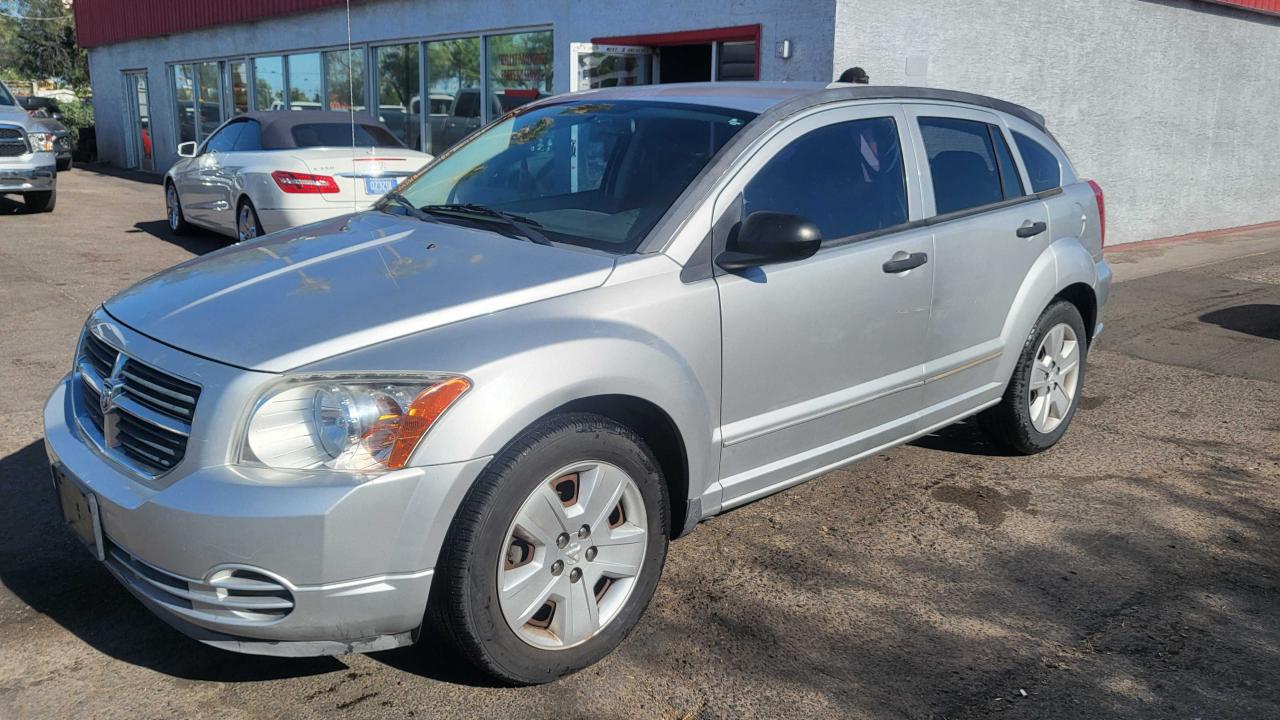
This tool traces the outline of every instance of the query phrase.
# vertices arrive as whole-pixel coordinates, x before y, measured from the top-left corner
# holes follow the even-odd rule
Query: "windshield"
[[[14,98],[7,88],[3,83],[0,83],[0,105],[12,106],[17,104]]]
[[[752,113],[721,108],[642,101],[589,102],[584,100],[540,107],[502,121],[460,147],[398,190],[415,207],[468,204],[503,211],[531,220],[549,240],[625,254],[633,251],[698,173],[736,132],[754,117]]]

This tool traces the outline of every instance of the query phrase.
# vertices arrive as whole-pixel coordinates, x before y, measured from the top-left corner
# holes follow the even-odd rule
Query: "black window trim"
[[[1003,163],[997,142],[997,132],[999,135],[999,139],[1010,159],[1014,160],[1013,172],[1018,181],[1021,194],[1015,197],[1020,198],[1027,194],[1027,189],[1022,180],[1021,172],[1017,165],[1013,148],[1005,137],[1001,128],[993,123],[987,123],[988,134],[992,147],[997,173],[1001,188],[1002,197],[1009,198],[1009,194],[1004,186],[1005,182]]]

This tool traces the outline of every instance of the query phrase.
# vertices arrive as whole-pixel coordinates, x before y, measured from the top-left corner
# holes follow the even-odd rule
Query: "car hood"
[[[31,119],[23,109],[19,106],[0,105],[0,122],[15,123],[21,124],[25,126],[29,125]]]
[[[115,319],[150,337],[190,353],[247,369],[281,372],[375,343],[505,309],[601,285],[611,272],[614,259],[583,250],[539,245],[489,231],[417,220],[378,212],[366,212],[297,228],[224,249],[160,272],[105,302],[105,308]]]
[[[51,118],[32,118],[31,123],[33,128],[38,128],[57,135],[65,135],[69,132],[66,126],[59,121]]]

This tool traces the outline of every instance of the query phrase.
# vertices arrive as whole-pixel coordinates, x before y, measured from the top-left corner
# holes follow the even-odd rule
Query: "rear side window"
[[[825,243],[905,223],[908,219],[906,187],[897,125],[891,117],[849,121],[816,129],[795,140],[771,159],[743,190],[744,215],[757,211],[783,212],[803,216],[818,225]]]
[[[1034,193],[1061,187],[1061,168],[1055,155],[1041,144],[1018,132],[1014,132],[1013,136],[1026,168]]]
[[[1000,168],[992,138],[991,126],[984,122],[952,118],[921,117],[919,123],[930,167],[937,214],[945,214],[996,203],[1006,198],[1001,179]]]
[[[353,137],[352,126],[347,123],[305,123],[293,127],[291,133],[297,147],[349,147],[353,145]],[[356,124],[354,135],[354,145],[358,147],[404,147],[388,130],[378,126],[364,124]]]
[[[235,151],[257,151],[262,150],[261,135],[261,125],[256,121],[250,120],[242,123],[243,129],[236,140],[234,148]]]

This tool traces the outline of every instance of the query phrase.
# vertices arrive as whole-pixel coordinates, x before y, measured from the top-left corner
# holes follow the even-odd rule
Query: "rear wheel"
[[[172,182],[167,182],[165,186],[166,208],[168,225],[171,231],[178,235],[190,234],[193,228],[185,219],[178,193]]]
[[[552,418],[535,425],[496,457],[468,494],[450,530],[435,582],[442,583],[432,601],[433,617],[443,633],[478,668],[508,683],[521,684],[545,683],[592,664],[611,652],[638,622],[659,580],[667,549],[669,519],[666,488],[655,460],[640,438],[628,428],[601,416],[579,413]]]
[[[56,203],[56,189],[50,191],[32,192],[24,193],[23,196],[24,205],[29,211],[38,213],[51,212],[55,209]]]
[[[1048,449],[1060,440],[1074,416],[1083,387],[1088,346],[1083,322],[1079,312],[1071,303],[1060,300],[1050,305],[1042,314],[1027,341],[1001,403],[984,412],[980,417],[981,424],[993,439],[1021,453],[1032,454]]]
[[[244,198],[241,202],[237,214],[237,242],[244,242],[265,234],[251,200]]]

